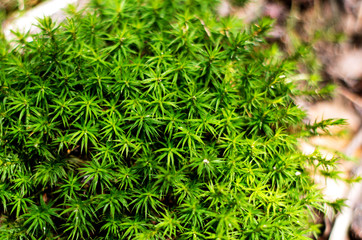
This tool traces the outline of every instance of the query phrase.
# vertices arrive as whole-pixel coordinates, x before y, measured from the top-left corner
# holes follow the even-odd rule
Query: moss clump
[[[48,18],[39,21],[40,34],[31,35],[32,41],[25,41],[27,36],[18,35],[17,45],[13,50],[2,46],[0,60],[0,191],[2,219],[0,230],[0,239],[262,239],[306,239],[315,229],[311,223],[312,209],[321,209],[323,200],[306,170],[307,162],[314,164],[317,156],[304,156],[296,149],[296,136],[317,130],[300,122],[306,116],[293,101],[293,83],[286,81],[292,64],[279,58],[263,44],[263,34],[270,27],[267,20],[251,26],[245,26],[230,18],[215,19],[214,1],[129,0],[125,1],[92,1],[92,7],[83,13],[75,13],[64,23],[57,25]]]

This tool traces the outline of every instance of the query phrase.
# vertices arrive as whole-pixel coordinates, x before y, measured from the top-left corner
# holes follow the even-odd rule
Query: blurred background
[[[333,118],[344,118],[348,121],[348,126],[331,128],[330,135],[318,136],[308,140],[301,140],[301,150],[308,154],[316,150],[323,152],[328,159],[339,156],[340,170],[346,177],[362,175],[361,149],[362,141],[362,128],[361,124],[362,106],[362,0],[222,0],[217,8],[219,16],[228,16],[238,18],[241,23],[252,23],[263,17],[273,18],[274,23],[266,43],[278,54],[293,61],[297,69],[297,74],[290,80],[297,82],[300,94],[305,97],[297,97],[296,101],[308,114],[306,121],[313,122],[319,120]],[[314,220],[320,224],[320,233],[317,239],[344,240],[362,239],[362,183],[348,184],[344,181],[330,181],[316,175],[314,180],[319,183],[327,198],[331,200],[346,199],[346,205],[339,214],[329,212],[325,215],[321,214]],[[0,25],[2,36],[10,40],[15,37],[13,30],[36,32],[36,17],[51,16],[59,22],[66,17],[66,12],[84,8],[89,0],[0,0]]]

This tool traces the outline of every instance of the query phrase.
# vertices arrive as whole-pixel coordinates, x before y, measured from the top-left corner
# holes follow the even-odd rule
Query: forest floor
[[[291,56],[298,54],[304,54],[298,64],[299,68],[299,79],[315,79],[321,89],[329,84],[333,84],[336,88],[331,96],[311,99],[298,99],[299,105],[307,111],[308,117],[307,121],[313,122],[317,120],[332,118],[343,118],[347,120],[348,125],[330,129],[334,136],[315,137],[306,142],[301,143],[302,150],[307,154],[312,152],[317,148],[329,158],[339,152],[345,156],[340,160],[340,171],[347,176],[354,175],[362,175],[362,127],[361,123],[362,109],[362,1],[354,0],[333,0],[329,1],[317,0],[253,0],[242,6],[234,6],[228,1],[224,1],[220,8],[220,15],[232,14],[242,19],[246,22],[251,22],[261,17],[269,17],[275,19],[275,24],[270,34],[269,41],[278,45],[286,55]],[[343,240],[353,240],[362,239],[362,183],[349,185],[341,181],[327,181],[316,176],[316,180],[324,189],[324,193],[329,200],[346,199],[347,206],[343,208],[341,213],[337,215],[329,214],[318,219],[322,225],[321,233],[318,239]]]
[[[291,56],[304,53],[304,58],[298,63],[299,69],[297,78],[302,80],[314,79],[314,86],[318,85],[317,91],[323,92],[323,87],[333,83],[336,87],[332,96],[309,99],[297,99],[298,103],[308,114],[306,121],[313,121],[331,118],[345,118],[349,124],[344,127],[333,128],[330,130],[335,136],[314,137],[307,142],[301,142],[301,149],[307,154],[313,152],[316,148],[325,153],[327,157],[332,156],[338,151],[343,153],[345,158],[340,160],[340,171],[347,175],[357,175],[362,173],[362,127],[361,123],[362,109],[362,1],[354,0],[279,0],[252,0],[245,4],[237,5],[237,0],[224,0],[219,7],[219,15],[233,15],[245,22],[252,22],[261,17],[269,17],[275,19],[275,24],[268,38],[269,42],[276,44],[286,55]],[[362,239],[362,184],[347,185],[342,181],[326,181],[316,176],[316,180],[323,186],[326,198],[337,200],[343,198],[347,199],[347,205],[339,215],[328,214],[319,218],[322,228],[318,239],[343,240]],[[0,22],[3,21],[3,29],[6,37],[11,38],[10,30],[18,28],[36,31],[32,26],[36,21],[36,17],[49,15],[58,20],[64,19],[64,14],[61,10],[69,4],[78,2],[81,8],[88,0],[27,0],[1,0],[0,5]]]

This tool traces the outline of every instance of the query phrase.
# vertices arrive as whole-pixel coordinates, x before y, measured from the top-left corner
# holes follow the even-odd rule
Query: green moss
[[[322,210],[324,202],[308,172],[320,160],[326,169],[332,169],[334,162],[323,161],[315,155],[305,157],[296,147],[297,136],[317,134],[317,128],[325,129],[327,124],[340,124],[340,121],[327,121],[310,126],[303,124],[304,112],[297,107],[293,100],[293,83],[287,80],[292,72],[292,64],[281,59],[263,44],[263,35],[269,27],[269,21],[263,20],[256,25],[240,27],[236,20],[215,18],[215,1],[130,0],[126,1],[92,1],[92,8],[83,13],[76,13],[64,23],[57,25],[48,18],[40,20],[41,34],[32,35],[32,41],[25,41],[26,37],[18,35],[18,45],[10,51],[3,48],[0,57],[0,170],[0,195],[3,218],[0,229],[1,239],[307,239],[316,228],[311,221],[314,209]]]

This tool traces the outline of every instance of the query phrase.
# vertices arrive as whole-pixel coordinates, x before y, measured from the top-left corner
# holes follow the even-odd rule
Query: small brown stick
[[[348,232],[350,225],[352,221],[353,213],[353,209],[359,201],[362,193],[362,182],[357,182],[359,183],[354,183],[354,184],[350,190],[346,202],[345,200],[346,206],[342,208],[341,212],[337,217],[334,224],[332,231],[330,235],[329,240],[344,240],[348,239]],[[357,170],[357,175],[361,175],[362,173],[362,164],[361,162]]]
[[[353,103],[360,107],[362,107],[362,97],[361,97],[358,95],[351,92],[345,88],[343,87],[339,87],[338,90],[343,96]]]

